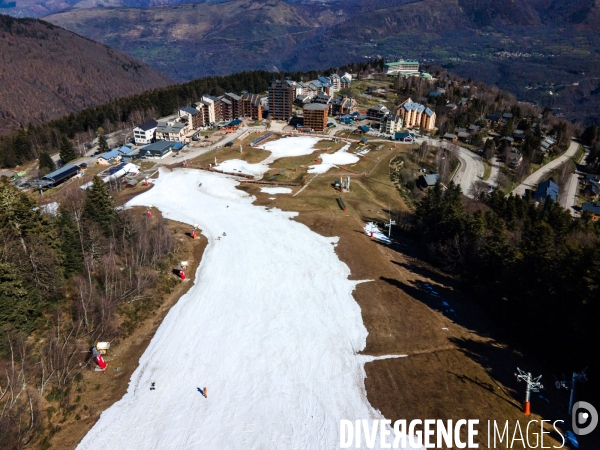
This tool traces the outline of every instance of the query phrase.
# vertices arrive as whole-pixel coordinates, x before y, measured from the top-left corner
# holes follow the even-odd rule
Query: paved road
[[[474,183],[482,178],[484,174],[484,166],[480,156],[468,150],[458,146],[458,153],[457,155],[461,164],[453,179],[454,183],[460,184],[463,193],[469,197],[473,197],[472,189],[471,189]]]
[[[491,169],[489,177],[487,181],[486,182],[491,186],[495,188],[498,184],[498,179],[500,166],[500,162],[497,157],[493,157],[490,161]]]
[[[213,150],[224,145],[227,142],[235,140],[242,134],[247,131],[254,133],[267,131],[265,126],[258,126],[256,127],[243,127],[234,132],[226,135],[219,141],[207,147],[198,147],[196,148],[187,146],[180,152],[181,154],[174,157],[168,156],[160,160],[149,160],[154,162],[158,165],[170,165],[183,160],[190,160]]]
[[[579,179],[582,173],[578,171],[574,171],[571,175],[565,187],[565,191],[560,195],[559,202],[562,207],[566,209],[570,212],[572,216],[576,217],[578,213],[575,208],[577,205],[577,196],[579,183]],[[589,150],[587,150],[583,158],[585,159],[589,153]]]
[[[535,172],[527,177],[519,186],[512,191],[512,194],[524,197],[526,189],[533,190],[546,175],[559,166],[574,156],[578,149],[579,144],[572,140],[569,149],[564,154],[547,164],[543,166]]]

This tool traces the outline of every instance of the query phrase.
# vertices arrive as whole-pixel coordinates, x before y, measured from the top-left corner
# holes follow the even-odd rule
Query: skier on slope
[[[204,387],[203,391],[203,395],[206,399],[207,397],[207,389],[208,388]]]

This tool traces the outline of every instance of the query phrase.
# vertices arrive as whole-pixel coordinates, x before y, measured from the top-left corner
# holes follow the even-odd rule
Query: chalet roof
[[[414,140],[414,136],[412,133],[408,132],[396,132],[394,135],[394,139],[397,140],[408,140],[412,141]]]
[[[537,201],[545,201],[546,198],[549,197],[556,202],[558,198],[559,193],[559,189],[558,185],[551,180],[547,180],[547,181],[540,183],[537,188],[534,194],[534,199]]]
[[[192,115],[195,115],[199,113],[199,112],[197,109],[190,106],[185,106],[180,108],[180,111],[183,111]]]
[[[160,140],[153,143],[147,145],[141,148],[140,150],[151,151],[161,151],[161,152],[171,148],[174,144],[174,142]]]
[[[319,110],[321,111],[328,110],[329,106],[327,104],[317,103],[312,103],[305,105],[303,108],[303,110]]]
[[[439,174],[428,174],[422,176],[427,186],[434,186],[441,178]]]
[[[593,203],[589,202],[587,202],[582,204],[582,212],[589,212],[595,215],[600,215],[600,202]]]
[[[157,127],[157,132],[166,133],[176,133],[178,134],[185,128],[186,124],[180,122],[176,122],[171,125],[170,125],[166,123],[160,123]]]
[[[156,120],[152,120],[135,127],[143,131],[147,131],[153,128],[156,128],[157,124],[157,122]]]
[[[241,99],[241,97],[236,94],[228,92],[225,95],[233,99],[233,100],[240,101]]]

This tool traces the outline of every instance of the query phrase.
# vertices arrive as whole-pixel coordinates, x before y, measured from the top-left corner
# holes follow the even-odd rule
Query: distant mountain
[[[165,5],[175,5],[185,3],[219,3],[226,0],[202,0],[198,1],[188,0],[0,0],[0,11],[15,17],[33,17],[38,18],[46,16],[53,13],[62,11],[73,8],[90,8],[113,7],[133,7],[140,8]]]
[[[25,126],[49,120],[121,97],[172,84],[172,80],[136,59],[46,22],[34,19],[15,19],[9,16],[0,15],[0,134]]]
[[[441,65],[464,76],[471,76],[515,93],[520,99],[555,108],[557,114],[587,122],[593,121],[600,106],[600,28],[600,0],[353,0],[318,2],[307,0],[233,0],[217,4],[208,3],[142,8],[111,8],[73,9],[46,17],[51,22],[125,52],[178,80],[189,80],[200,76],[224,74],[253,69],[278,70],[299,70],[337,65],[366,58],[415,58],[427,64]]]

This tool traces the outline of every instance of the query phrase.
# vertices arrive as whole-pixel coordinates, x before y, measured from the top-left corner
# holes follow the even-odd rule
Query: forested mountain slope
[[[25,126],[57,118],[65,114],[101,104],[111,100],[173,83],[171,79],[132,57],[43,21],[32,19],[17,19],[0,15],[0,134]]]

